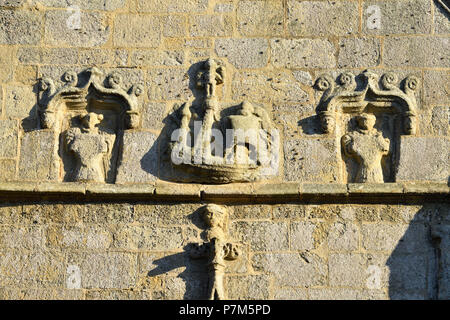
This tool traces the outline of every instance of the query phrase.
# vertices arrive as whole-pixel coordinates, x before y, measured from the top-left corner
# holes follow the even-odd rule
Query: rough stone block
[[[125,7],[126,1],[127,0],[73,0],[68,3],[58,0],[39,0],[40,3],[45,6],[48,7],[65,8],[71,6],[78,6],[80,9],[85,10],[112,11]]]
[[[288,71],[278,71],[262,72],[258,71],[252,72],[241,71],[236,73],[234,76],[232,85],[233,97],[234,100],[246,100],[258,102],[273,102],[277,104],[282,104],[286,103],[290,105],[302,102],[305,102],[309,100],[309,95],[305,90],[306,88],[296,80],[292,73]]]
[[[158,154],[156,142],[156,137],[153,133],[147,132],[131,132],[125,132],[123,139],[123,152],[121,161],[117,172],[116,183],[127,183],[131,182],[138,183],[151,182],[156,180],[158,164]]]
[[[328,139],[304,139],[300,140],[292,140],[286,141],[284,145],[285,165],[285,171],[284,175],[286,180],[291,181],[296,181],[321,182],[326,183],[336,181],[338,176],[337,153],[337,148],[334,140]]]
[[[449,177],[450,165],[449,158],[450,146],[450,142],[447,138],[419,137],[402,137],[401,138],[400,152],[401,156],[396,179],[398,182],[405,181],[412,181],[416,180],[421,181],[447,181]]]
[[[263,221],[259,222],[233,221],[231,229],[232,238],[244,242],[242,243],[250,244],[251,250],[258,251],[285,250],[289,249],[288,236],[288,227],[286,223],[282,222],[275,222]]]
[[[385,35],[390,34],[408,34],[415,33],[426,34],[431,32],[432,24],[432,16],[430,2],[431,1],[425,0],[385,1],[365,1],[363,7],[363,32],[371,34],[381,34]],[[380,19],[379,28],[374,25],[373,19]],[[377,17],[378,11],[374,10],[379,10],[380,15],[379,18]],[[378,9],[367,9],[370,8],[375,8],[375,5]]]
[[[41,227],[33,226],[22,227],[8,226],[0,226],[0,247],[8,248],[27,249],[35,249],[39,248],[43,246],[43,233]]]
[[[35,180],[45,181],[48,180],[55,180],[58,175],[57,171],[60,166],[55,157],[55,140],[54,133],[50,131],[32,131],[24,134],[21,143],[21,148],[19,164],[19,179],[26,181]]]
[[[79,62],[81,65],[85,65],[90,67],[95,66],[105,65],[118,66],[126,66],[128,58],[128,52],[125,50],[118,50],[96,49],[84,49],[79,51]]]
[[[284,287],[286,288],[281,288],[275,289],[274,294],[274,299],[277,300],[308,300],[308,294],[306,289],[300,288],[294,288]]]
[[[271,216],[271,207],[267,205],[238,205],[234,206],[231,215],[229,216],[233,219],[263,219],[270,218]]]
[[[284,34],[284,12],[283,3],[279,1],[251,1],[246,0],[238,2],[237,13],[237,17],[238,29],[241,35],[246,36],[278,36]]]
[[[26,66],[20,65],[15,67],[14,72],[14,81],[23,84],[30,86],[32,86],[36,83],[37,75],[37,66]]]
[[[6,93],[5,96],[5,105],[6,115],[11,118],[22,119],[28,117],[36,103],[37,98],[31,86],[7,85],[5,88]]]
[[[111,27],[107,16],[98,12],[81,12],[81,22],[79,28],[70,18],[74,11],[66,10],[58,10],[56,11],[47,11],[45,19],[45,42],[50,45],[61,45],[83,47],[96,47],[104,44],[109,40]]]
[[[151,1],[145,0],[138,0],[137,5],[139,12],[164,13],[192,13],[201,12],[205,11],[208,7],[208,0],[190,0],[186,1],[172,0],[155,0]]]
[[[304,218],[306,217],[305,210],[305,206],[301,205],[290,205],[284,204],[286,205],[281,205],[273,207],[273,218],[276,219],[293,219]]]
[[[350,251],[357,250],[359,246],[359,232],[357,224],[349,222],[335,222],[331,227],[329,232],[328,241],[328,247],[332,250],[346,250]]]
[[[383,58],[384,64],[388,67],[399,67],[442,68],[450,68],[450,57],[445,53],[450,51],[450,42],[448,38],[442,37],[437,37],[421,36],[419,37],[389,37],[384,40],[384,49]]]
[[[16,157],[17,152],[18,134],[18,125],[16,120],[10,120],[0,120],[0,157],[8,157],[12,158]]]
[[[12,45],[19,44],[23,44],[30,45],[40,43],[41,38],[42,14],[33,11],[5,10],[1,9],[0,12],[0,44],[8,44]]]
[[[163,121],[166,116],[166,104],[164,103],[152,102],[145,105],[142,111],[142,127],[145,129],[150,129],[158,131],[162,129],[164,125]]]
[[[232,36],[232,17],[228,15],[224,14],[218,15],[195,15],[189,17],[189,32],[192,37],[217,37]]]
[[[70,253],[68,259],[68,266],[76,266],[80,269],[81,283],[81,288],[88,289],[95,288],[110,289],[108,288],[123,289],[135,286],[137,267],[137,258],[134,254],[118,252],[110,252],[108,253]]]
[[[290,226],[291,230],[290,231],[291,250],[310,250],[314,249],[314,233],[316,226],[314,223],[306,221],[307,222],[292,222]]]
[[[189,89],[189,76],[184,68],[171,68],[161,69],[150,69],[147,74],[147,83],[146,85],[149,99],[158,101],[163,100],[180,100],[185,101],[192,97],[192,93]]]
[[[215,39],[215,48],[216,52],[219,57],[227,57],[229,62],[237,68],[262,68],[266,66],[268,61],[268,44],[266,39]]]
[[[62,287],[65,275],[64,264],[64,257],[61,253],[45,250],[38,249],[30,251],[11,249],[1,251],[0,268],[0,282],[3,287],[14,287],[19,288],[36,287],[44,288],[53,287]]]
[[[183,237],[181,227],[166,227],[144,226],[125,226],[117,231],[114,235],[114,245],[116,248],[136,250],[177,250],[183,247]]]
[[[343,288],[323,288],[319,289],[309,289],[309,296],[311,300],[356,300],[359,294],[359,290]]]
[[[333,68],[336,66],[335,55],[336,49],[333,43],[325,39],[297,39],[293,40],[283,39],[275,39],[270,41],[271,53],[271,62],[274,67],[295,68]]]
[[[424,101],[427,103],[450,103],[450,74],[448,71],[432,70],[424,70]]]
[[[380,40],[375,38],[343,38],[339,42],[338,68],[350,68],[375,67],[380,64],[381,54],[381,49]]]
[[[358,32],[358,22],[359,18],[358,5],[355,1],[336,1],[330,2],[326,1],[287,1],[287,8],[288,30],[292,36],[317,36],[332,35],[339,36],[351,34]]]
[[[182,16],[167,16],[162,19],[164,19],[163,30],[163,36],[168,37],[181,37],[186,36],[187,30],[187,25],[186,18]]]
[[[155,67],[164,66],[181,66],[184,62],[185,56],[183,51],[163,51],[151,49],[149,50],[137,50],[132,53],[131,57],[130,64],[134,66],[146,66],[150,67],[157,66]]]
[[[269,294],[270,278],[266,275],[247,275],[245,276],[230,276],[225,278],[225,286],[227,293],[227,298],[233,300],[245,300],[254,299],[258,300],[265,299],[269,299]]]
[[[0,162],[0,181],[11,181],[15,179],[16,173],[16,160],[12,159],[1,159]]]
[[[160,18],[153,16],[139,16],[127,14],[122,14],[115,17],[115,28],[113,37],[115,46],[126,47],[148,47],[152,48],[160,46],[161,36]]]
[[[255,271],[259,271],[271,273],[275,279],[275,284],[278,286],[300,286],[304,287],[325,285],[326,280],[327,268],[323,261],[318,256],[306,253],[272,253],[268,254],[254,254],[251,264]]]

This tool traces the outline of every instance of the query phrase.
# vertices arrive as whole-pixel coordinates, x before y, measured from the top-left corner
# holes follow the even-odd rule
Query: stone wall
[[[240,258],[226,262],[224,288],[230,299],[449,299],[449,207],[450,27],[448,7],[439,0],[312,0],[145,0],[75,1],[39,0],[0,0],[0,299],[176,299],[208,298],[207,262],[189,257],[190,245],[206,241],[200,210],[205,203],[217,202],[229,208],[228,240],[240,244]],[[184,117],[206,121],[209,109],[215,110],[215,127],[230,116],[241,116],[247,126],[256,123],[279,132],[276,167],[268,177],[261,174],[259,168],[199,167],[178,168],[169,161],[171,131],[182,126]],[[364,131],[359,122],[374,116],[374,130]],[[365,141],[359,149],[350,145],[359,139]],[[218,86],[211,98],[206,88]]]

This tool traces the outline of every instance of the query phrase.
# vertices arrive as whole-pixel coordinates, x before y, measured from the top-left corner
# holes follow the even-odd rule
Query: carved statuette
[[[64,84],[58,88],[52,79],[46,78],[40,79],[38,106],[38,127],[54,131],[55,139],[56,153],[60,155],[62,163],[61,167],[63,171],[60,175],[64,181],[89,182],[101,182],[114,183],[122,147],[124,130],[138,128],[140,121],[140,113],[138,105],[138,98],[143,92],[143,85],[137,84],[125,89],[121,74],[114,72],[106,75],[97,68],[90,68],[78,74],[72,71],[66,72],[62,77]]]
[[[169,147],[170,157],[170,163],[177,173],[174,178],[178,181],[189,182],[214,183],[244,182],[257,180],[275,175],[278,168],[278,136],[271,123],[269,115],[265,109],[247,101],[221,111],[220,90],[226,79],[226,69],[223,62],[213,59],[209,59],[202,64],[195,77],[195,84],[199,94],[195,102],[186,102],[180,107],[176,106],[170,118],[175,129],[170,137],[171,143]],[[228,115],[221,118],[220,113]]]
[[[226,297],[224,292],[223,281],[226,265],[226,260],[235,260],[239,257],[240,253],[238,245],[227,240],[227,231],[228,213],[226,207],[213,204],[208,204],[203,208],[202,213],[204,219],[208,227],[206,231],[206,236],[207,242],[200,244],[195,244],[190,253],[191,258],[196,259],[205,258],[208,262],[209,275],[208,290],[208,296],[209,300],[224,300]]]
[[[323,92],[317,111],[324,134],[335,135],[336,140],[341,138],[342,154],[347,172],[346,174],[342,164],[340,171],[344,180],[346,175],[348,182],[365,183],[373,183],[394,182],[399,158],[400,135],[416,135],[417,127],[416,111],[417,107],[415,93],[419,85],[419,80],[414,76],[409,76],[399,82],[397,75],[393,73],[386,73],[380,77],[372,71],[366,71],[356,77],[350,73],[343,73],[335,80],[329,75],[324,75],[318,78],[315,85],[316,89]]]
[[[382,136],[381,132],[374,128],[376,120],[375,116],[370,114],[363,114],[356,117],[356,119],[358,126],[356,130],[347,134],[342,137],[342,145],[344,152],[347,156],[355,158],[359,166],[358,168],[355,182],[360,183],[368,182],[371,183],[384,183],[383,174],[381,161],[382,157],[388,154],[390,141]]]

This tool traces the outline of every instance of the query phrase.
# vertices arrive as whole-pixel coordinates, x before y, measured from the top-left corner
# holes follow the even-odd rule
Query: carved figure
[[[356,119],[358,126],[356,130],[343,136],[342,139],[342,145],[344,154],[355,159],[359,165],[355,182],[359,183],[363,183],[367,182],[372,183],[384,183],[381,158],[389,153],[389,139],[384,138],[378,130],[374,128],[376,117],[370,114],[363,114],[356,117]]]
[[[103,120],[103,116],[95,113],[89,113],[81,116],[81,128],[71,128],[67,134],[67,147],[69,151],[73,152],[77,160],[77,164],[73,178],[74,181],[83,182],[104,182],[103,156],[109,151],[108,142],[104,135],[99,134],[99,131],[97,125]]]
[[[225,207],[213,204],[208,204],[203,209],[203,217],[208,226],[208,230],[206,230],[206,238],[208,242],[201,244],[195,244],[190,253],[191,258],[195,259],[204,258],[208,260],[209,277],[208,288],[208,296],[209,300],[221,300],[226,299],[223,286],[223,278],[226,266],[225,261],[237,259],[240,254],[239,247],[235,244],[227,241],[227,236],[226,238],[228,214]]]

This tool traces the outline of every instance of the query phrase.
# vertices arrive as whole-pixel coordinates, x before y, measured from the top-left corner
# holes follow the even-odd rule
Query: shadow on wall
[[[450,294],[449,257],[450,255],[448,243],[449,231],[449,217],[450,209],[448,204],[425,204],[414,216],[409,225],[406,231],[395,247],[387,261],[386,264],[389,269],[389,298],[398,300],[415,299],[450,299]]]

